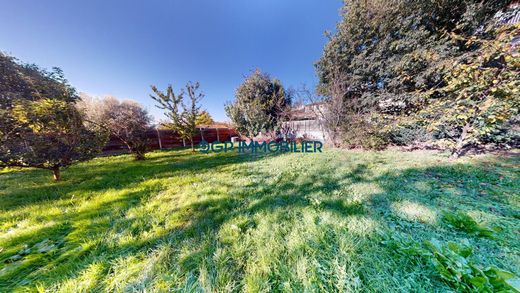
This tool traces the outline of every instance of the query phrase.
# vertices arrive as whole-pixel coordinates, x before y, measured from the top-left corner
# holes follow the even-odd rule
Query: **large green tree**
[[[291,103],[291,96],[284,88],[280,81],[272,78],[267,74],[260,71],[256,70],[244,80],[244,81],[237,89],[235,93],[235,100],[224,107],[228,116],[232,121],[238,132],[249,137],[253,137],[262,132],[277,131],[280,125],[282,116],[284,112]]]
[[[478,43],[466,42],[470,38],[496,38],[493,30],[488,29],[496,12],[508,5],[512,1],[500,0],[481,1],[473,0],[395,0],[391,1],[379,0],[346,0],[342,13],[343,19],[337,24],[337,32],[330,36],[321,58],[315,65],[320,81],[317,91],[327,97],[333,96],[334,84],[343,83],[344,92],[343,98],[348,106],[346,113],[355,113],[344,116],[342,130],[350,142],[348,132],[354,133],[353,129],[358,124],[360,132],[355,136],[370,138],[384,130],[383,126],[397,124],[400,118],[414,115],[429,104],[432,98],[446,97],[449,93],[441,89],[449,85],[447,78],[457,64],[462,62],[468,52],[478,52],[482,46]],[[361,134],[366,130],[366,135]]]
[[[74,89],[68,83],[59,68],[49,72],[34,65],[28,65],[18,62],[9,56],[0,53],[0,167],[31,167],[52,170],[55,180],[60,180],[60,169],[78,161],[86,160],[94,157],[103,145],[99,135],[85,128],[82,117],[75,107],[78,97]]]
[[[337,71],[347,76],[344,82],[348,84],[352,95],[370,93],[366,99],[373,97],[373,101],[390,97],[406,99],[412,99],[408,93],[437,86],[443,82],[443,76],[452,64],[451,57],[455,57],[475,48],[466,46],[460,37],[468,37],[478,32],[484,22],[492,17],[496,11],[502,8],[511,1],[499,0],[484,1],[476,0],[428,0],[424,1],[410,0],[352,0],[346,1],[343,10],[343,20],[337,25],[337,33],[330,37],[330,41],[326,46],[322,57],[316,65],[322,91],[326,94],[327,86]]]

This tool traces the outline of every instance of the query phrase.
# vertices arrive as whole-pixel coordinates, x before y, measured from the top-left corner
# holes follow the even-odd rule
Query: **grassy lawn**
[[[466,258],[483,269],[492,265],[520,276],[520,157],[481,156],[452,162],[445,155],[428,152],[368,152],[327,150],[320,154],[287,154],[278,156],[258,157],[234,153],[192,154],[186,150],[152,152],[146,161],[136,162],[128,155],[97,159],[63,170],[63,182],[50,182],[51,173],[39,170],[12,171],[0,173],[0,291],[23,290],[75,291],[296,291],[446,291],[455,289],[428,260],[406,248],[423,246],[423,242],[436,239],[442,246],[450,241],[469,244],[474,252]]]

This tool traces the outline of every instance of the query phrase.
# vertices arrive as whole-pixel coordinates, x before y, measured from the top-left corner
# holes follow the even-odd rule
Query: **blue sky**
[[[313,64],[320,56],[326,40],[324,30],[334,31],[342,4],[342,0],[190,0],[140,1],[92,0],[86,1],[54,0],[38,1],[17,0],[13,1],[3,1],[0,12],[0,50],[12,55],[25,62],[34,63],[47,68],[57,66],[62,68],[70,82],[80,91],[95,95],[112,95],[122,99],[133,99],[139,101],[157,118],[164,119],[161,112],[149,97],[151,83],[163,88],[171,83],[177,90],[188,81],[199,81],[206,96],[202,104],[216,120],[227,120],[224,110],[224,103],[233,99],[234,91],[246,75],[257,67],[280,79],[286,87],[297,87],[304,83],[311,87],[317,82]]]

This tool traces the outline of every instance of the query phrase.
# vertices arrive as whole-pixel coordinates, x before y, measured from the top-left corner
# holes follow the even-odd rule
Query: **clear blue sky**
[[[233,99],[234,91],[245,75],[255,68],[260,68],[281,80],[286,87],[297,87],[304,83],[311,87],[317,83],[313,64],[319,58],[326,40],[324,30],[334,31],[342,1],[338,0],[197,0],[127,1],[91,0],[87,1],[55,0],[17,0],[2,2],[0,12],[0,50],[12,55],[25,62],[34,63],[46,68],[57,66],[62,68],[69,80],[79,91],[94,95],[111,95],[124,99],[133,99],[139,101],[157,118],[164,118],[149,97],[151,83],[163,88],[171,83],[177,90],[188,81],[199,81],[206,96],[202,104],[216,120],[227,120],[223,106],[225,102]]]

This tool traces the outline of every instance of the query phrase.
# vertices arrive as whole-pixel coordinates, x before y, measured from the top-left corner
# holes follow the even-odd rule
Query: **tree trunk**
[[[157,137],[158,137],[159,149],[162,150],[162,143],[159,129],[157,128],[156,127]]]
[[[145,160],[145,156],[144,154],[140,152],[136,152],[134,155],[135,160],[139,161],[141,160]]]
[[[339,146],[338,142],[337,141],[337,132],[336,130],[332,130],[331,132],[330,130],[330,140],[332,144],[332,145],[334,148],[338,148]]]
[[[191,146],[192,150],[192,152],[195,152],[194,144],[193,139],[190,139]]]
[[[461,135],[458,140],[456,145],[452,152],[451,157],[452,159],[456,159],[460,156],[461,152],[465,146],[466,145],[465,141],[468,131],[470,127],[470,123],[468,123],[463,127]]]
[[[60,171],[60,167],[59,166],[55,166],[52,168],[53,176],[54,180],[56,181],[60,181],[61,177]]]

